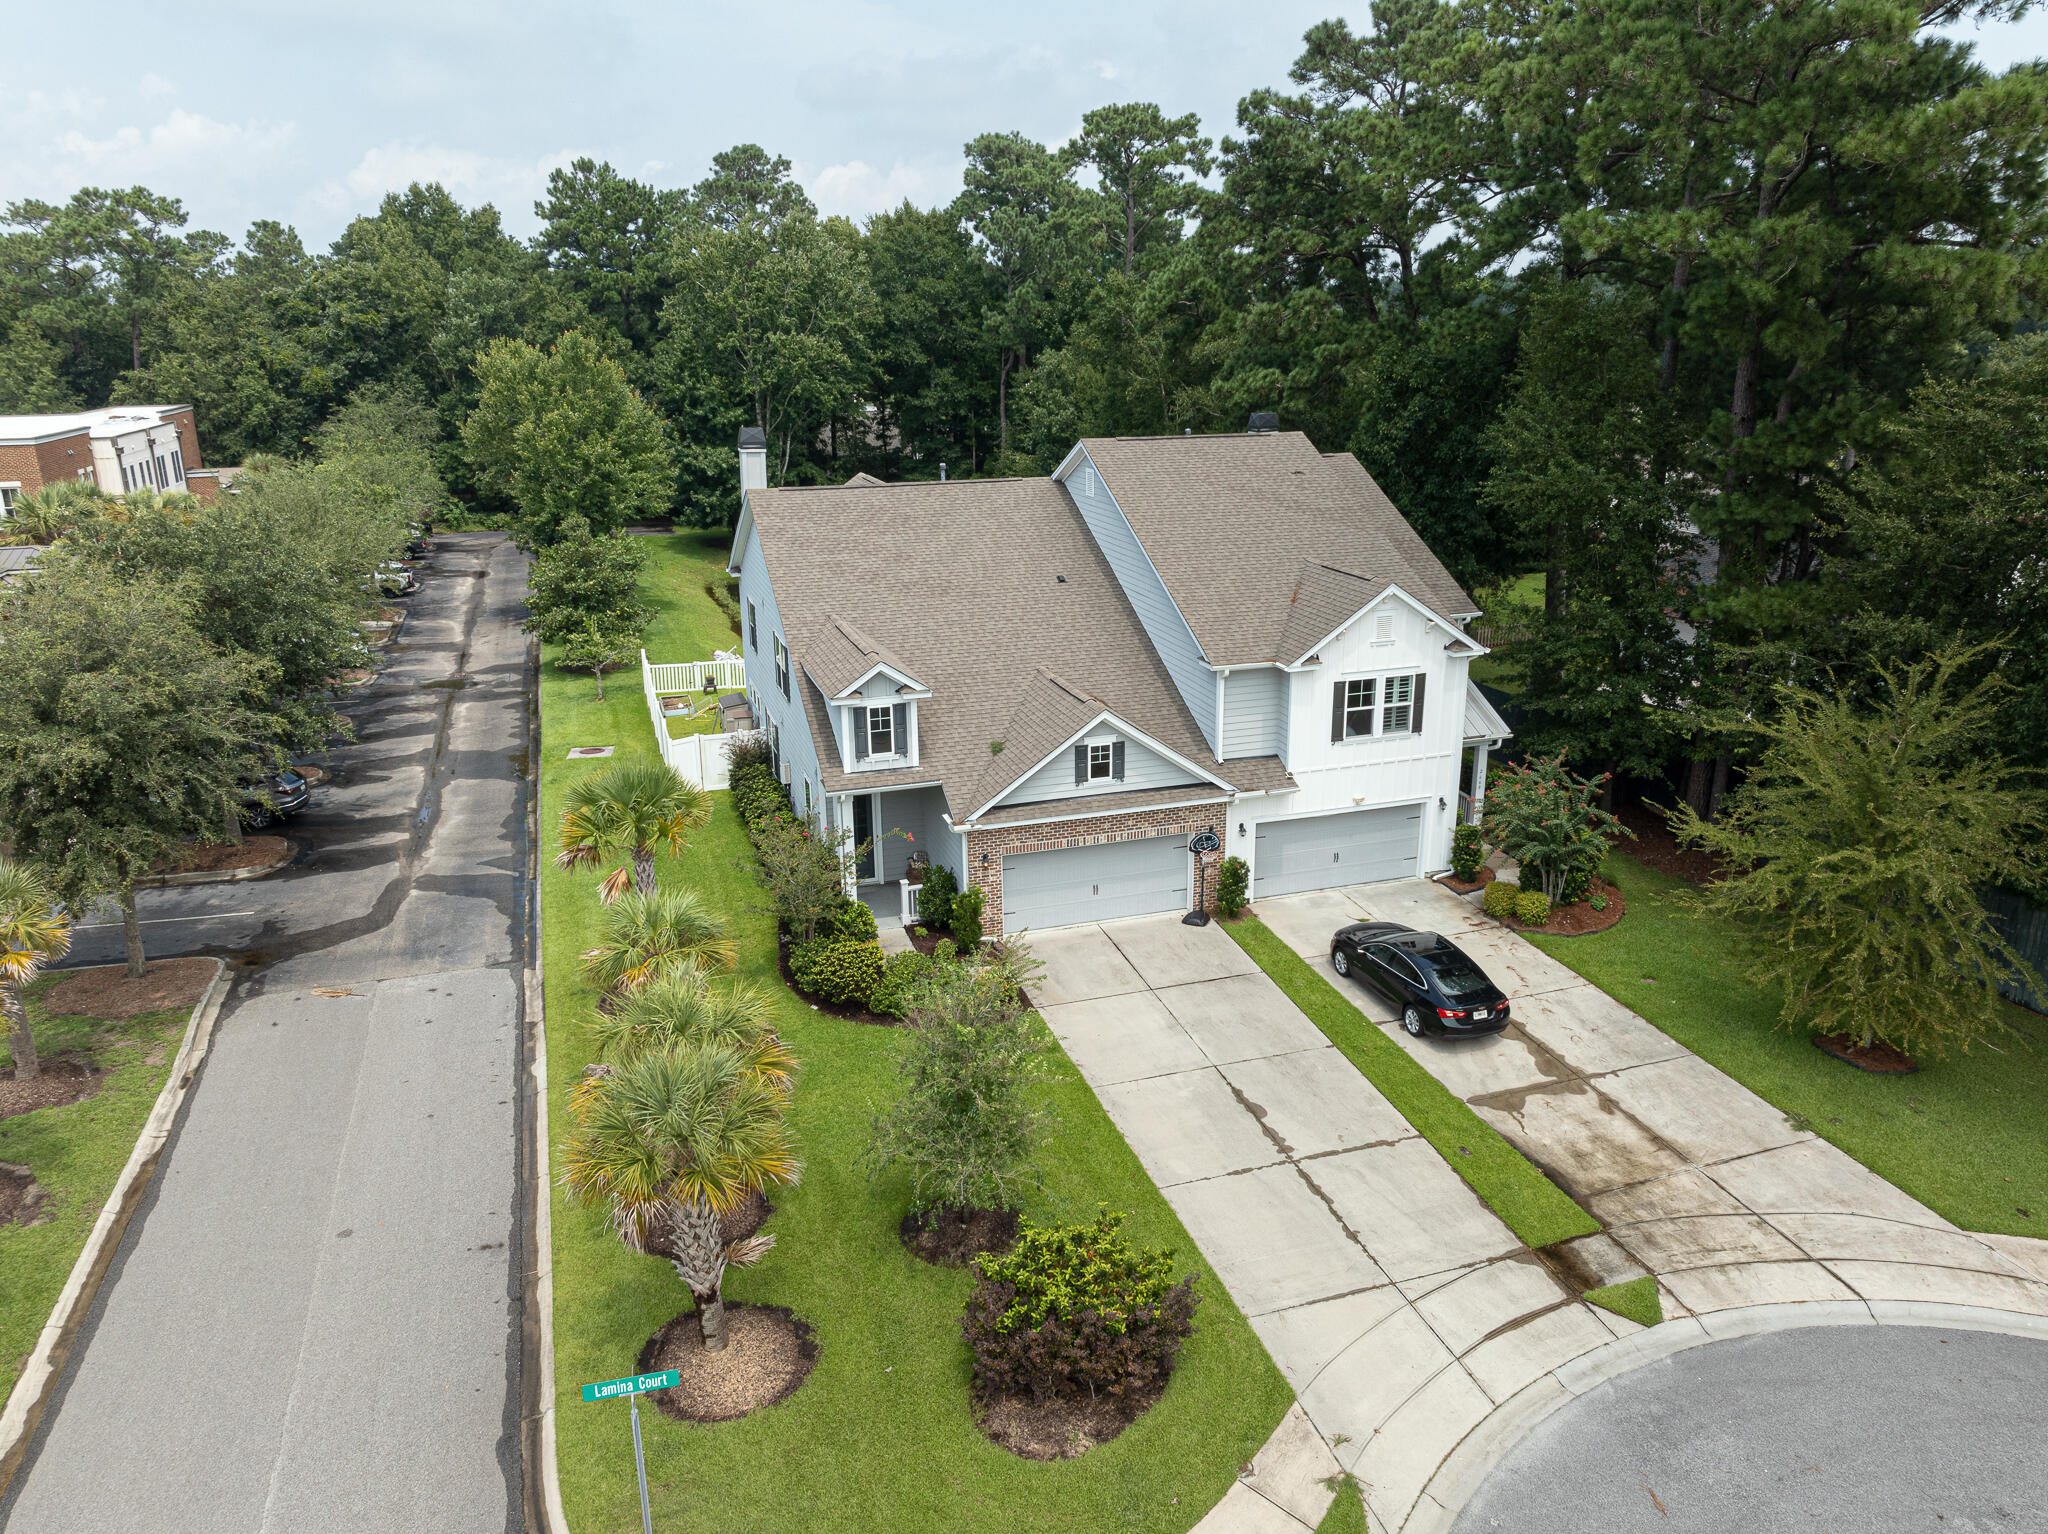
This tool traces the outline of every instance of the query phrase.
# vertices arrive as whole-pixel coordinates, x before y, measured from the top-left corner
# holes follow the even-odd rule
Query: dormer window
[[[894,709],[890,706],[878,706],[866,708],[867,747],[869,756],[888,756],[896,754],[894,723]]]
[[[912,764],[914,719],[910,703],[893,702],[876,704],[856,704],[847,710],[847,728],[852,760],[849,766],[855,769],[892,767]]]
[[[1073,749],[1074,785],[1079,787],[1124,781],[1125,773],[1125,744],[1121,739],[1109,738],[1085,741],[1076,744]]]
[[[1091,744],[1088,748],[1088,776],[1091,781],[1110,779],[1112,770],[1112,747],[1109,743]]]

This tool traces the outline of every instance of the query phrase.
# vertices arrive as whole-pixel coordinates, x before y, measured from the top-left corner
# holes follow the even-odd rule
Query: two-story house
[[[856,888],[884,913],[898,907],[872,895],[920,855],[984,889],[990,931],[1037,929],[1214,903],[1215,864],[1232,852],[1251,865],[1253,898],[1421,874],[1447,867],[1466,748],[1474,748],[1473,794],[1482,796],[1485,752],[1508,732],[1466,677],[1482,647],[1464,631],[1477,609],[1352,456],[1318,453],[1306,438],[1256,415],[1247,434],[1082,440],[1050,478],[768,488],[759,433],[741,433],[742,508],[730,565],[739,580],[748,689],[798,810],[866,845]],[[1190,851],[1207,833],[1217,850]]]

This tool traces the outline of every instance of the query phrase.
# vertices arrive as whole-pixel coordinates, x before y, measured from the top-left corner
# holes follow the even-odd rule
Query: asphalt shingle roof
[[[1478,610],[1355,458],[1348,454],[1320,454],[1302,432],[1083,440],[1083,444],[1213,666],[1296,662],[1317,642],[1392,583],[1448,620]],[[1338,605],[1363,592],[1358,604],[1331,618]]]

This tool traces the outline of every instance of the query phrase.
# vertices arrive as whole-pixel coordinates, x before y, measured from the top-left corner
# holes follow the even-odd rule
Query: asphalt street
[[[384,669],[349,702],[359,739],[321,759],[334,775],[286,832],[302,849],[291,868],[261,881],[146,891],[138,902],[151,957],[206,953],[228,959],[238,974],[207,1060],[147,1199],[129,1229],[1,1519],[11,1534],[72,1532],[520,1530],[522,1202],[519,1144],[528,863],[529,695],[523,557],[498,535],[443,535]],[[83,933],[71,963],[118,960],[120,930]]]
[[[1975,1331],[1868,1325],[1810,1328],[1714,1343],[1688,1350],[1607,1382],[1551,1416],[1501,1462],[1457,1521],[1454,1534],[1636,1534],[1882,1534],[1923,1530],[1951,1534],[2015,1534],[2048,1529],[2048,1342]]]

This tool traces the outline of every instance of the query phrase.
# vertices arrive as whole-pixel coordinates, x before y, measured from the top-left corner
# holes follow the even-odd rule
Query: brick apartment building
[[[221,488],[217,471],[203,469],[191,405],[123,405],[73,413],[0,417],[0,516],[10,514],[16,498],[61,481],[82,481],[114,496],[145,487],[163,492],[188,491],[210,501]]]

